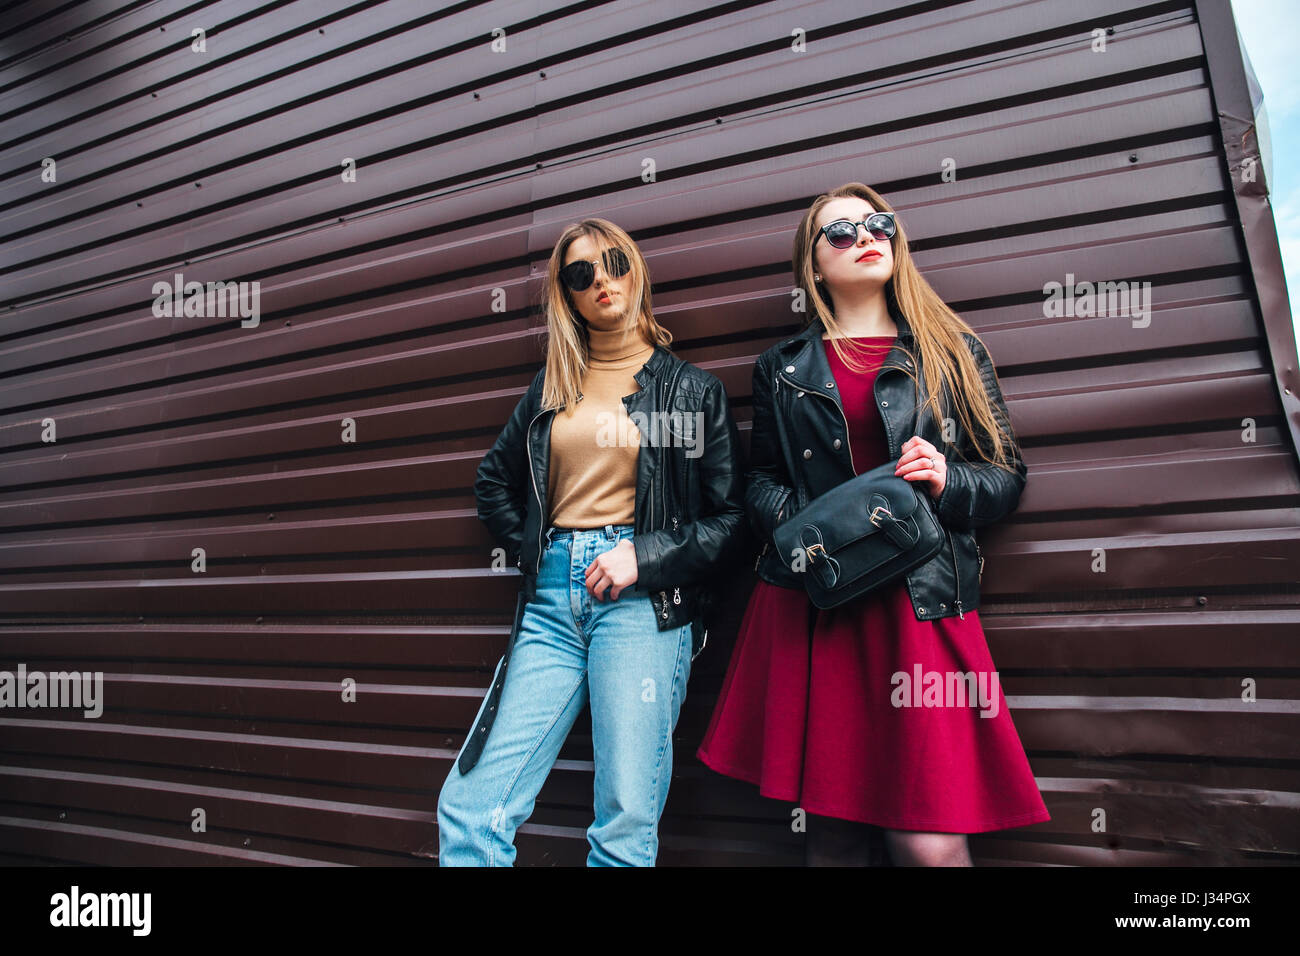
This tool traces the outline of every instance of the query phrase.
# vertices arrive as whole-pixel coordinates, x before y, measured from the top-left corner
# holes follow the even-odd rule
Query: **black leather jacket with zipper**
[[[700,434],[687,434],[640,446],[637,462],[633,538],[638,570],[637,586],[650,591],[659,630],[675,629],[696,619],[705,580],[742,557],[746,545],[744,525],[744,460],[722,381],[684,361],[660,346],[634,377],[641,389],[622,399],[631,420],[660,421],[665,429],[699,421]],[[475,488],[479,516],[523,574],[526,599],[534,595],[549,510],[544,494],[548,481],[552,411],[540,411],[545,369],[540,370],[478,470]]]
[[[1015,440],[992,360],[976,336],[964,334],[997,417],[1012,438],[1012,473],[983,461],[958,422],[952,444],[944,443],[940,425],[930,413],[918,417],[917,393],[908,371],[923,383],[914,336],[902,314],[890,311],[900,331],[872,386],[876,410],[882,416],[891,462],[900,459],[903,445],[914,433],[931,442],[945,457],[948,471],[944,490],[934,505],[946,535],[942,551],[904,576],[917,620],[933,620],[977,609],[983,560],[974,531],[1002,519],[1016,508],[1028,473]],[[846,417],[823,346],[824,324],[816,318],[800,333],[764,351],[755,365],[753,384],[754,411],[746,499],[747,516],[763,547],[754,566],[762,581],[802,590],[801,579],[777,558],[771,530],[819,495],[854,476]]]
[[[703,620],[715,576],[743,560],[749,541],[745,526],[744,459],[724,388],[718,377],[687,363],[660,345],[634,377],[641,389],[622,400],[632,422],[673,431],[656,441],[645,435],[637,457],[633,542],[638,568],[637,586],[648,591],[659,631],[692,625],[692,656],[698,655],[708,637]],[[537,374],[479,468],[474,486],[478,515],[523,575],[510,640],[457,765],[466,774],[476,763],[492,725],[524,607],[534,597],[549,514],[546,500],[553,410],[540,410],[545,367]]]

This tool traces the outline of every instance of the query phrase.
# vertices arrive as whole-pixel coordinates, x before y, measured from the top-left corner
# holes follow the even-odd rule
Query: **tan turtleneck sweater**
[[[589,528],[635,523],[635,493],[640,433],[627,414],[622,398],[641,390],[634,377],[650,358],[655,348],[634,330],[624,339],[621,329],[602,329],[588,322],[589,366],[580,386],[582,400],[553,416],[548,476],[548,500],[551,504],[550,523],[558,527]]]

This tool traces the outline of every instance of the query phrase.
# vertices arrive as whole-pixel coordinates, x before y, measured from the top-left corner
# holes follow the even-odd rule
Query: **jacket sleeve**
[[[506,549],[508,563],[517,566],[520,556],[527,505],[527,495],[532,493],[526,436],[531,417],[537,383],[537,378],[520,399],[508,421],[478,468],[474,487],[478,516],[498,543]]]
[[[793,515],[782,512],[788,498],[794,505],[793,488],[786,470],[777,430],[770,364],[760,355],[753,372],[752,395],[753,416],[751,429],[750,462],[746,477],[746,512],[751,526],[761,543],[772,542],[772,531],[780,521]]]
[[[965,458],[965,448],[971,449],[970,460],[948,460],[945,487],[936,504],[938,515],[944,523],[958,530],[972,530],[997,522],[1016,509],[1026,481],[1027,469],[1011,424],[992,360],[978,339],[967,337],[995,416],[1005,435],[1010,437],[1009,457],[1014,473],[980,460],[969,436],[959,444],[959,454]]]
[[[737,431],[721,381],[714,378],[705,390],[702,403],[702,453],[699,458],[700,517],[680,525],[676,530],[662,529],[634,535],[632,539],[638,567],[637,585],[652,590],[676,586],[710,576],[739,561],[746,546],[744,531],[744,463]]]

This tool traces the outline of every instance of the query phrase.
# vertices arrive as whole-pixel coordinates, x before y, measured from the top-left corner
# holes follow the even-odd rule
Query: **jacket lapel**
[[[834,377],[826,354],[822,337],[826,326],[815,314],[808,326],[798,334],[781,344],[781,364],[776,372],[802,390],[816,392],[832,399],[844,410],[838,389],[834,385]],[[913,347],[913,334],[909,324],[899,311],[891,307],[891,316],[900,330],[881,368],[880,375],[888,370],[910,370],[907,348]]]
[[[638,417],[652,429],[657,428],[659,424],[655,422],[654,415],[658,407],[657,391],[670,356],[664,347],[657,345],[650,358],[634,376],[639,387],[638,391],[622,399],[627,413],[635,422]],[[647,437],[642,435],[642,443],[637,458],[637,474],[635,494],[634,513],[640,515],[658,470],[660,455],[654,453],[654,446],[647,444]],[[649,527],[649,517],[647,514],[647,530],[654,530]]]

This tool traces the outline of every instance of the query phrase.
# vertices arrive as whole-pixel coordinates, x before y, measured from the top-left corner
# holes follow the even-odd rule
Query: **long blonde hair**
[[[907,373],[926,400],[918,407],[918,418],[927,407],[937,422],[953,413],[983,460],[1009,471],[1013,470],[1010,460],[1012,437],[1000,428],[989,397],[980,378],[979,369],[961,334],[975,334],[972,328],[943,302],[913,263],[901,217],[896,217],[896,233],[890,240],[895,267],[884,291],[891,308],[897,308],[908,321],[921,354],[917,363],[924,371],[924,387],[911,372]],[[863,369],[858,357],[869,351],[846,336],[834,318],[832,299],[815,279],[812,250],[819,211],[834,198],[853,197],[865,200],[878,212],[895,211],[874,189],[854,181],[818,196],[809,207],[796,231],[791,254],[795,281],[813,307],[806,315],[804,328],[818,316],[830,335],[832,347],[849,368]],[[938,395],[957,395],[956,409],[942,409]],[[992,447],[986,453],[984,437]]]
[[[546,367],[541,409],[565,409],[577,401],[581,383],[588,367],[589,351],[585,321],[575,306],[569,291],[558,278],[569,246],[580,236],[586,236],[596,245],[602,262],[607,249],[619,249],[626,255],[631,267],[628,275],[630,288],[622,330],[626,338],[638,332],[647,341],[655,345],[670,346],[673,336],[653,317],[648,267],[638,247],[624,230],[610,221],[599,218],[589,218],[567,226],[556,242],[549,261],[543,294],[543,307],[547,322]]]

